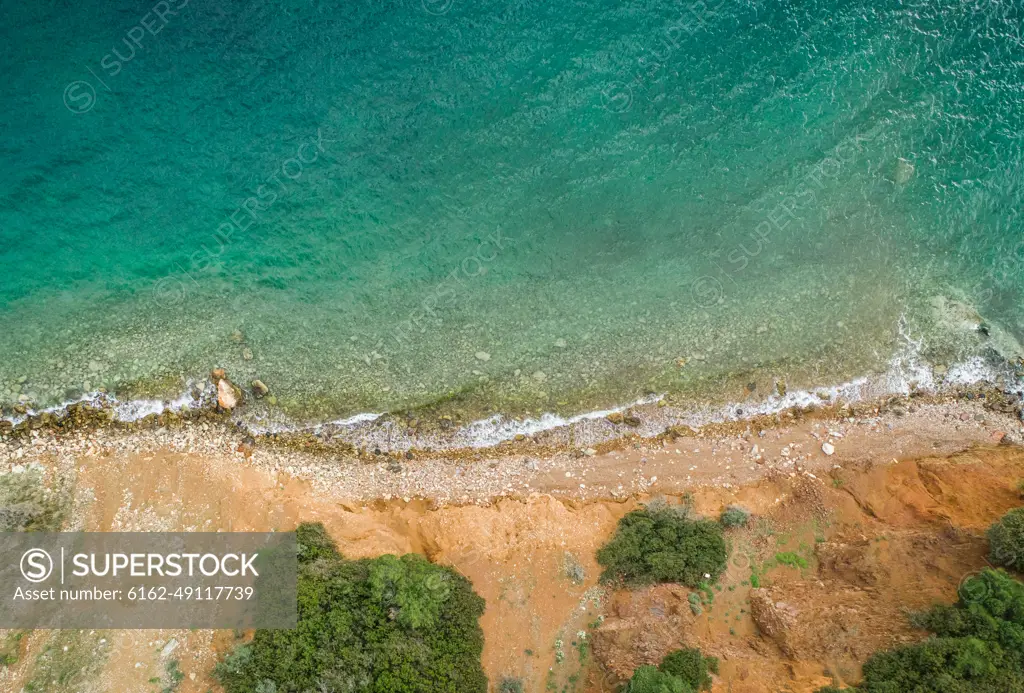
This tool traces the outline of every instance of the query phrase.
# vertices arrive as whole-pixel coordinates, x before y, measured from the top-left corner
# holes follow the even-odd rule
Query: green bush
[[[712,679],[709,672],[718,673],[718,660],[713,657],[704,657],[698,649],[675,650],[665,656],[658,667],[647,665],[637,668],[627,685],[624,693],[694,693],[711,689]]]
[[[713,657],[704,657],[698,649],[675,650],[664,657],[659,669],[663,672],[680,678],[695,691],[710,690],[712,685],[712,680],[710,673],[718,673],[718,659]]]
[[[597,552],[597,560],[605,569],[602,575],[604,581],[620,580],[633,587],[662,582],[680,583],[693,587],[704,581],[715,582],[726,567],[727,549],[721,527],[718,523],[706,520],[694,520],[671,509],[645,509],[630,512],[622,518],[612,539]]]
[[[631,679],[625,689],[624,693],[694,693],[693,689],[680,678],[664,672],[653,666],[645,665],[635,670]]]
[[[43,469],[31,466],[29,469],[19,473],[12,472],[0,475],[0,532],[40,531],[59,532],[71,501],[69,485],[62,480],[57,480],[50,489],[46,486]]]
[[[499,686],[498,693],[524,693],[524,690],[522,680],[518,678],[514,678],[504,677]]]
[[[745,527],[749,522],[751,513],[742,507],[735,505],[729,505],[721,514],[719,518],[720,524],[725,528]]]
[[[775,555],[775,561],[781,565],[782,565],[794,568],[806,569],[808,566],[808,561],[794,552],[780,552]]]
[[[936,636],[918,643],[875,654],[863,667],[863,682],[848,693],[1006,693],[1010,691],[1024,691],[1024,585],[1003,571],[987,569],[965,581],[960,590],[960,598],[955,605],[936,607],[912,619],[915,625],[929,630]],[[818,693],[834,693],[836,689],[827,687]]]
[[[320,524],[303,524],[297,530],[299,546],[298,623],[294,630],[257,630],[252,641],[236,648],[215,669],[215,675],[227,693],[314,693],[324,690],[340,693],[487,693],[487,681],[479,663],[484,639],[478,623],[485,602],[474,593],[468,580],[450,568],[432,565],[419,555],[385,556],[374,559],[344,560]]]
[[[1009,512],[999,521],[991,526],[988,532],[988,536],[990,544],[990,559],[994,564],[1007,567],[1019,571],[1024,571],[1024,508],[1019,508]]]

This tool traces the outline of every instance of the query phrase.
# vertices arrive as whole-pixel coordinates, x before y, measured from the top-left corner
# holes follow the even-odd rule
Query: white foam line
[[[456,438],[458,442],[462,443],[469,447],[476,448],[490,447],[514,438],[518,435],[530,436],[541,432],[574,424],[586,420],[600,419],[636,406],[654,403],[661,399],[662,395],[653,395],[636,401],[630,404],[610,409],[587,412],[567,418],[551,413],[543,413],[541,417],[522,420],[509,419],[501,415],[496,415],[489,418],[470,423],[461,430]]]
[[[694,410],[691,416],[680,422],[696,427],[711,423],[733,422],[757,416],[777,414],[790,409],[802,409],[840,402],[848,403],[869,400],[896,394],[907,395],[915,391],[934,393],[948,387],[964,386],[986,383],[996,384],[1004,374],[979,356],[974,356],[963,362],[950,367],[944,377],[937,381],[933,369],[919,357],[924,343],[912,339],[905,332],[902,320],[899,333],[905,339],[905,346],[893,358],[885,372],[875,377],[861,377],[833,386],[787,392],[785,396],[773,395],[758,403],[733,403],[707,411]],[[1024,393],[1024,382],[1016,381],[1014,390],[1019,394]]]
[[[374,413],[368,412],[366,413],[360,413],[347,418],[328,422],[329,425],[335,425],[339,426],[350,427],[367,422],[372,422],[383,416],[383,413]]]
[[[975,356],[962,363],[953,365],[947,372],[943,380],[943,384],[952,386],[961,385],[971,385],[976,383],[993,381],[998,377],[998,373],[980,357]]]
[[[16,426],[31,416],[37,416],[44,413],[64,413],[71,406],[82,403],[98,406],[110,406],[118,420],[126,422],[133,422],[153,414],[160,414],[166,411],[178,411],[186,407],[198,407],[203,405],[206,398],[211,395],[212,390],[208,387],[200,391],[198,396],[194,395],[194,384],[190,381],[185,391],[176,398],[169,400],[144,399],[121,401],[112,395],[96,391],[85,394],[79,398],[41,409],[28,409],[25,415],[4,418]]]
[[[997,383],[1007,372],[991,365],[978,355],[951,366],[942,378],[937,380],[932,367],[921,359],[922,341],[914,340],[906,332],[902,318],[898,330],[905,344],[892,359],[886,371],[876,376],[866,376],[836,385],[788,392],[783,395],[771,395],[759,402],[736,402],[714,407],[696,407],[674,418],[677,423],[698,427],[711,423],[733,422],[758,416],[771,415],[795,408],[803,409],[841,402],[855,402],[897,394],[909,394],[913,391],[937,392],[944,388],[985,383]],[[539,417],[520,420],[498,415],[473,422],[456,431],[451,443],[455,447],[487,448],[512,439],[519,435],[529,436],[589,420],[601,419],[637,406],[652,404],[660,400],[663,395],[652,395],[622,406],[583,413],[568,417],[546,412]],[[200,407],[212,401],[217,393],[211,384],[204,382],[199,390],[191,380],[184,393],[171,400],[140,399],[123,402],[108,394],[93,392],[53,407],[29,410],[27,415],[5,418],[16,426],[31,415],[62,412],[72,405],[80,403],[111,406],[117,419],[127,422],[136,421],[150,415],[192,407]],[[318,432],[328,426],[356,429],[379,419],[384,413],[365,412],[323,423],[301,425],[272,423],[248,425],[249,431],[256,434],[308,431]],[[1024,379],[1013,380],[1013,391],[1024,396]]]
[[[317,433],[327,426],[337,426],[347,428],[355,428],[362,424],[375,422],[385,413],[363,412],[346,418],[320,423],[299,425],[270,422],[266,423],[251,423],[246,426],[252,434],[258,435],[280,433],[289,433],[307,431]]]
[[[16,426],[31,416],[35,416],[46,413],[61,413],[69,407],[76,404],[83,403],[96,404],[102,402],[104,395],[98,392],[84,394],[82,397],[49,407],[38,409],[28,409],[26,414],[21,416],[1,417],[5,420],[9,421]]]

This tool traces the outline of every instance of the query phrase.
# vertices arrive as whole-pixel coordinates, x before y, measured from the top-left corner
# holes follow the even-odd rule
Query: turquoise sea
[[[768,391],[777,379],[813,387],[884,369],[906,333],[921,341],[928,357],[947,362],[966,354],[934,328],[936,295],[962,302],[1012,337],[1024,337],[1024,14],[1020,2],[933,0],[672,1],[666,0],[414,0],[371,2],[179,0],[34,3],[0,0],[0,53],[6,97],[0,127],[0,405],[49,406],[102,388],[123,398],[174,395],[218,365],[244,386],[257,377],[270,386],[279,415],[309,421],[443,403],[468,413],[578,412],[631,401],[650,392],[730,399]]]

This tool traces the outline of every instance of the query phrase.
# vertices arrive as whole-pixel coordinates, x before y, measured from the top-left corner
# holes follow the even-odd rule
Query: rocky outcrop
[[[782,601],[776,601],[767,589],[753,589],[750,593],[750,608],[751,616],[761,632],[773,640],[783,652],[790,656],[794,654],[792,645],[789,641],[789,633],[796,626],[799,614],[798,610],[792,605]]]

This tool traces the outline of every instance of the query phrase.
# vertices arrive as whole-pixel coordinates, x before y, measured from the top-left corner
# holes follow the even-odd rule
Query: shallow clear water
[[[934,294],[957,296],[1015,335],[1024,334],[1022,203],[1024,99],[1024,13],[1018,3],[897,2],[507,2],[438,0],[332,5],[316,2],[89,2],[51,8],[1,0],[0,53],[8,94],[0,125],[0,402],[53,403],[102,386],[129,396],[178,392],[186,379],[223,365],[239,383],[259,377],[269,385],[283,414],[314,419],[447,401],[477,411],[580,410],[629,400],[650,390],[731,396],[767,378],[826,382],[882,367],[893,351],[900,315],[913,321]]]

